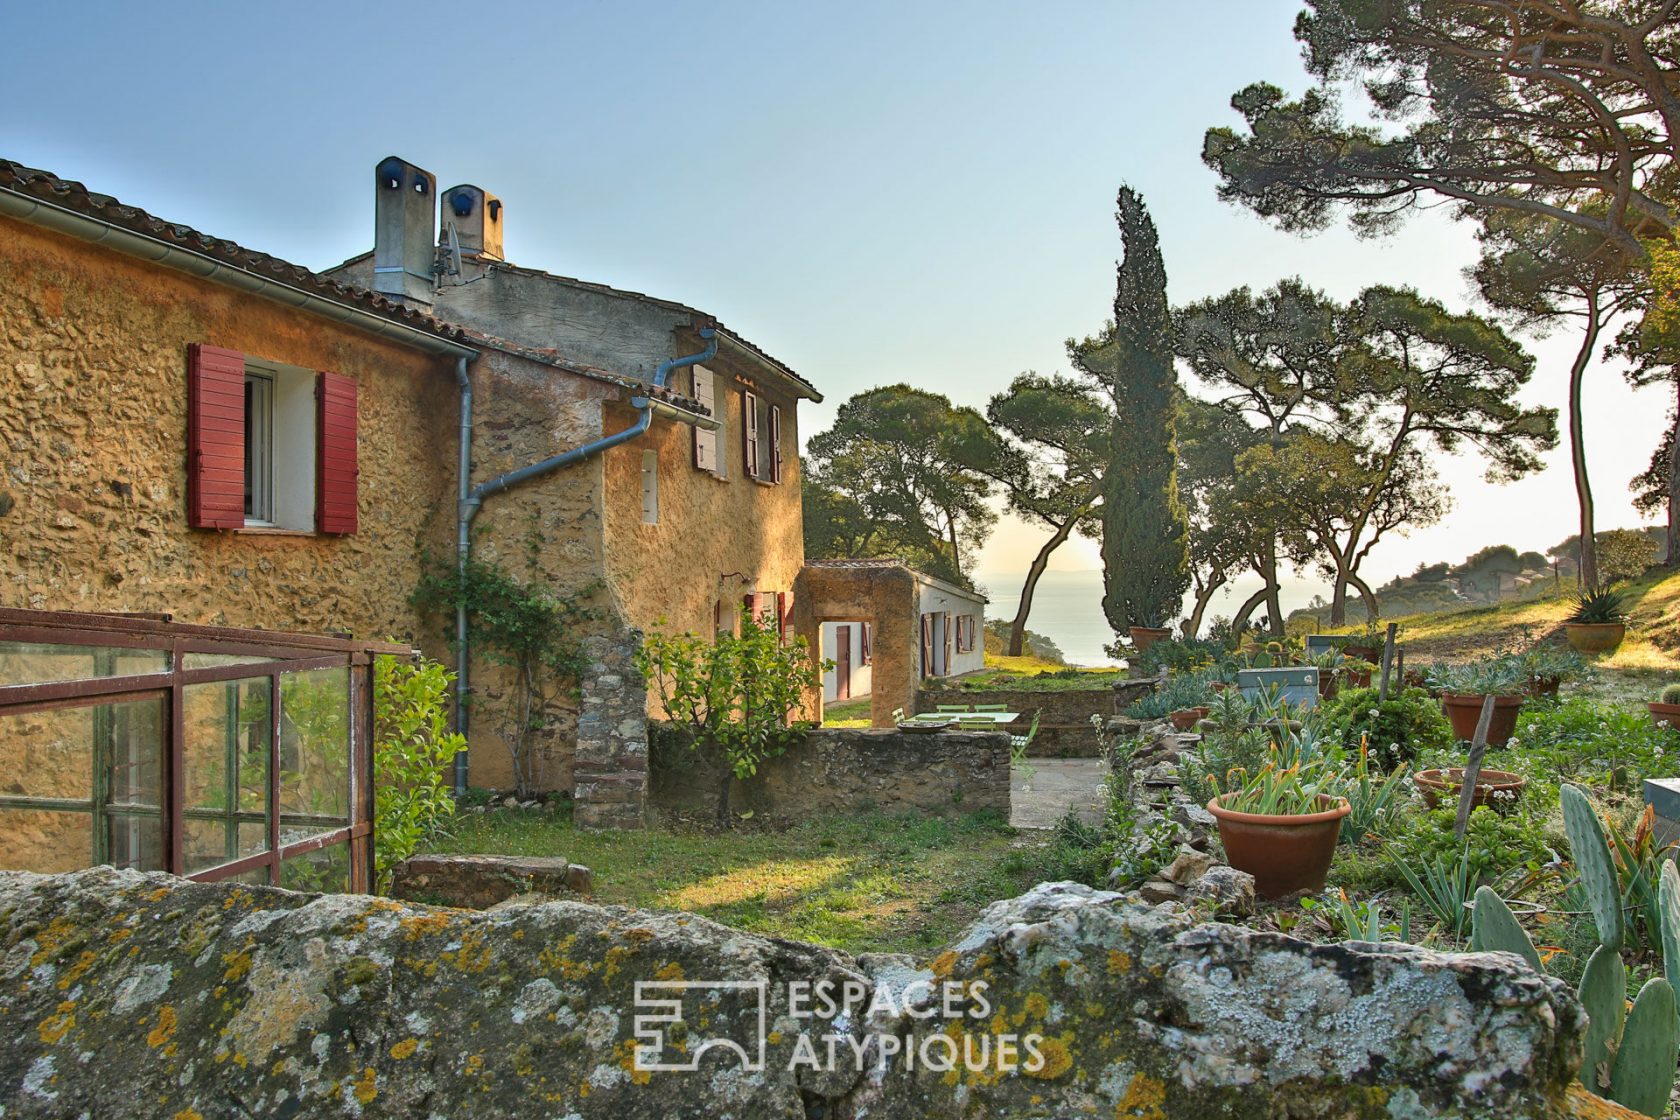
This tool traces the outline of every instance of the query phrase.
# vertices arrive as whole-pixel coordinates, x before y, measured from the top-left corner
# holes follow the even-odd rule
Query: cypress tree
[[[1118,266],[1113,325],[1102,335],[1073,347],[1075,361],[1087,375],[1101,383],[1115,404],[1109,460],[1103,483],[1104,612],[1118,634],[1133,626],[1163,626],[1176,619],[1189,584],[1187,517],[1177,488],[1176,411],[1177,377],[1173,359],[1172,322],[1166,292],[1166,276],[1155,226],[1138,194],[1123,186],[1117,197],[1117,217],[1125,252]]]

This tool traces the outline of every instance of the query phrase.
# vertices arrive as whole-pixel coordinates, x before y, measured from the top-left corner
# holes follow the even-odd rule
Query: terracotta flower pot
[[[1257,895],[1271,899],[1303,891],[1318,892],[1324,887],[1336,847],[1342,820],[1352,811],[1347,799],[1320,796],[1324,811],[1297,815],[1252,814],[1225,809],[1220,805],[1225,794],[1208,801],[1207,809],[1217,818],[1221,840],[1231,866],[1255,876]]]
[[[1380,664],[1381,657],[1380,650],[1375,647],[1349,644],[1342,647],[1343,654],[1348,658],[1365,661],[1374,664]]]
[[[1204,705],[1192,708],[1176,710],[1168,715],[1176,731],[1182,732],[1189,731],[1200,720],[1207,717],[1210,709]]]
[[[1443,693],[1439,701],[1451,724],[1455,738],[1468,741],[1473,738],[1484,698],[1483,694],[1465,694]],[[1490,746],[1503,746],[1511,737],[1514,732],[1518,713],[1526,699],[1523,695],[1496,695],[1487,741]]]
[[[1132,626],[1129,630],[1135,651],[1141,653],[1158,641],[1165,640],[1171,637],[1171,628],[1159,628],[1136,626]]]
[[[1489,769],[1480,771],[1472,798],[1473,807],[1490,806],[1500,811],[1509,808],[1520,798],[1527,784],[1527,779],[1517,773]],[[1413,775],[1413,781],[1428,806],[1433,809],[1443,802],[1455,806],[1463,786],[1463,768],[1421,770]]]
[[[1601,653],[1615,649],[1624,639],[1626,627],[1621,623],[1566,623],[1567,642],[1577,651],[1583,653]]]
[[[1680,704],[1669,704],[1658,702],[1649,702],[1647,707],[1654,724],[1660,728],[1666,723],[1669,728],[1680,730]]]

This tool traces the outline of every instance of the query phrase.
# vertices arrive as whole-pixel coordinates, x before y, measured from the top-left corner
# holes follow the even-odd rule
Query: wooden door
[[[852,663],[851,640],[851,626],[841,625],[836,628],[836,700],[846,700],[850,698],[850,680]]]

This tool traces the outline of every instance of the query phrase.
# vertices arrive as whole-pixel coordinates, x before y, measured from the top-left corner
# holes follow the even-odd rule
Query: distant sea
[[[1053,639],[1071,663],[1092,666],[1113,664],[1102,650],[1115,639],[1102,610],[1102,574],[1100,570],[1047,571],[1038,583],[1026,628]],[[988,596],[986,619],[1013,619],[1025,573],[978,573],[975,578]],[[1284,578],[1281,589],[1281,603],[1285,612],[1304,606],[1314,594],[1327,594],[1327,588],[1313,580]],[[1253,578],[1216,597],[1206,616],[1230,615],[1260,585]]]

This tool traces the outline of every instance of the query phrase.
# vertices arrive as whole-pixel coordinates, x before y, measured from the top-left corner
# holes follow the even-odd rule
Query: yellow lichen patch
[[[166,1004],[159,1009],[154,1027],[147,1035],[147,1044],[154,1049],[163,1045],[173,1036],[177,1024],[176,1013],[171,1005]]]
[[[74,1027],[76,1021],[74,1012],[75,1004],[72,1000],[58,1004],[57,1013],[38,1024],[37,1032],[42,1042],[49,1045],[56,1044]]]
[[[1129,954],[1119,950],[1110,950],[1108,954],[1107,963],[1108,972],[1112,975],[1121,975],[1129,972],[1132,966],[1132,959]]]
[[[1620,1105],[1597,1096],[1576,1083],[1571,1083],[1568,1092],[1568,1115],[1575,1120],[1638,1120],[1639,1114]]]
[[[451,922],[451,916],[442,910],[426,913],[410,915],[400,920],[399,926],[403,931],[406,939],[412,941],[426,935],[442,933],[448,928]]]
[[[83,951],[70,966],[59,980],[57,985],[60,991],[69,990],[93,965],[97,959],[96,955],[91,951]]]
[[[658,969],[655,973],[655,978],[664,981],[680,981],[685,978],[685,974],[680,964],[676,962],[671,962]]]
[[[405,1060],[413,1055],[418,1047],[418,1039],[408,1038],[393,1045],[388,1052],[394,1060]]]
[[[37,950],[31,957],[31,967],[39,967],[53,957],[61,946],[76,934],[76,925],[67,918],[60,917],[54,919],[35,936]]]
[[[241,950],[225,953],[221,958],[225,968],[223,979],[229,983],[237,983],[250,971],[252,964],[250,952]]]
[[[254,897],[250,892],[239,888],[233,888],[223,903],[222,908],[226,911],[236,906],[243,907],[249,907]]]
[[[1165,1097],[1165,1084],[1161,1081],[1139,1073],[1133,1076],[1122,1099],[1116,1107],[1115,1120],[1168,1120],[1164,1109]]]
[[[621,946],[613,946],[606,951],[605,958],[604,980],[612,980],[621,970],[622,963],[633,951]]]
[[[627,1039],[615,1045],[614,1050],[618,1065],[626,1071],[632,1084],[645,1085],[651,1081],[651,1072],[638,1067],[636,1061],[638,1047],[634,1040]]]
[[[476,1054],[468,1057],[465,1066],[465,1073],[468,1075],[475,1075],[481,1071],[484,1063],[482,1056]]]
[[[370,1104],[378,1095],[376,1070],[372,1067],[365,1067],[361,1074],[354,1082],[353,1094],[357,1100],[364,1105]]]
[[[492,957],[492,950],[483,934],[476,930],[469,930],[462,938],[459,949],[452,953],[448,952],[440,954],[445,963],[449,963],[462,972],[477,973],[483,972],[488,966]]]
[[[1060,1077],[1071,1069],[1073,1062],[1068,1048],[1066,1036],[1059,1038],[1044,1038],[1039,1041],[1037,1048],[1042,1061],[1035,1069],[1030,1059],[1022,1064],[1022,1071],[1028,1076],[1042,1080],[1052,1080]]]
[[[203,1116],[199,1112],[191,1108],[177,1111],[173,1116],[173,1120],[204,1120]]]
[[[654,939],[655,935],[652,930],[636,927],[625,931],[624,939],[636,945],[644,944]]]
[[[930,968],[935,976],[941,978],[948,976],[956,965],[958,958],[958,953],[949,950],[936,957],[931,963]]]
[[[1045,1019],[1049,1014],[1050,1008],[1048,999],[1040,992],[1029,992],[1023,1002],[1023,1010],[1026,1016],[1039,1020]]]
[[[171,892],[171,887],[160,887],[146,895],[147,900],[154,903],[160,902],[167,897]]]
[[[121,928],[113,931],[109,936],[108,940],[113,943],[120,942],[127,939],[132,936],[133,931],[125,928]]]

